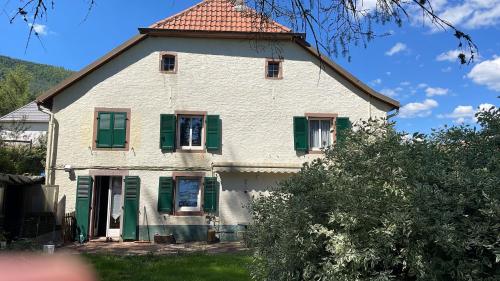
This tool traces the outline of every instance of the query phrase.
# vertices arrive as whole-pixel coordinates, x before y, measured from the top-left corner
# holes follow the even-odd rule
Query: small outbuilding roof
[[[15,185],[13,186],[20,185],[41,184],[43,184],[45,180],[45,177],[41,176],[30,176],[20,175],[8,174],[0,173],[0,183],[2,183],[8,185]]]
[[[39,110],[36,102],[33,101],[1,117],[0,118],[0,122],[14,122],[19,121],[28,122],[32,122],[49,123],[49,115]]]

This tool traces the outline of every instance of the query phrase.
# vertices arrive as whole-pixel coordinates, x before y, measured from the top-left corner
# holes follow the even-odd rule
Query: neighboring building
[[[21,143],[30,144],[36,144],[41,136],[44,136],[47,132],[49,120],[49,115],[39,110],[35,100],[18,109],[0,117],[0,138],[4,141],[10,144],[17,144]]]
[[[250,218],[245,206],[251,198],[298,171],[303,163],[321,156],[321,147],[335,143],[337,130],[349,128],[351,121],[386,116],[387,112],[399,108],[398,102],[376,92],[308,45],[303,36],[273,21],[266,21],[248,8],[236,7],[230,0],[207,0],[183,12],[139,30],[139,34],[38,98],[37,103],[53,112],[53,120],[48,133],[47,173],[48,183],[59,187],[59,215],[75,210],[81,239],[104,237],[127,240],[149,240],[156,234],[164,235],[173,233],[178,240],[205,240],[207,236],[206,214],[215,214],[223,232],[222,239],[230,239],[249,222]]]

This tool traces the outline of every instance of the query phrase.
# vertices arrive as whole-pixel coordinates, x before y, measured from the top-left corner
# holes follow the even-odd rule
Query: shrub
[[[381,124],[376,121],[364,122],[346,136],[346,141],[328,149],[325,157],[304,165],[300,173],[283,182],[267,196],[256,198],[251,205],[253,221],[248,234],[249,245],[254,251],[252,277],[257,280],[500,280],[500,110],[492,109],[478,114],[479,130],[466,125],[436,130],[431,135],[416,134],[408,136],[395,130],[392,124]]]

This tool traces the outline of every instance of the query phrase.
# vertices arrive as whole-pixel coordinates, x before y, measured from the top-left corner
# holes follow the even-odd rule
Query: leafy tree
[[[4,115],[24,105],[30,101],[31,97],[29,89],[29,85],[32,78],[33,77],[29,74],[24,66],[18,66],[13,69],[7,72],[4,78],[0,82],[0,116]]]
[[[33,146],[21,145],[9,145],[5,143],[0,139],[0,173],[21,174],[41,175],[39,174],[44,171],[46,151],[47,150],[46,143],[46,136],[41,136],[35,143]]]
[[[253,280],[419,280],[500,280],[500,109],[492,109],[477,115],[480,129],[463,126],[440,129],[429,135],[417,134],[408,136],[395,130],[392,125],[373,121],[361,123],[354,132],[346,133],[345,141],[327,149],[325,157],[304,166],[300,173],[283,182],[267,196],[256,198],[251,205],[253,224],[249,227],[248,242],[254,253],[252,273]]]

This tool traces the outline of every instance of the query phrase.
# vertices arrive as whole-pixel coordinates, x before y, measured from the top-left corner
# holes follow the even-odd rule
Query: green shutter
[[[125,176],[125,189],[124,208],[124,212],[123,227],[122,234],[123,240],[137,240],[138,228],[138,215],[139,205],[140,183],[140,178],[137,176]]]
[[[336,142],[338,143],[342,143],[346,138],[346,134],[351,127],[351,123],[348,117],[337,117],[336,120]]]
[[[219,151],[221,147],[221,122],[219,116],[220,115],[207,115],[206,123],[207,127],[206,146],[207,151]]]
[[[173,192],[174,188],[173,179],[172,177],[160,177],[159,180],[158,202],[158,211],[161,212],[171,212],[173,209]]]
[[[112,114],[113,116],[113,138],[112,147],[117,147],[121,148],[125,147],[126,141],[127,114],[124,112],[116,112]]]
[[[308,150],[308,121],[306,117],[294,117],[293,121],[294,131],[294,148],[296,151],[300,151],[307,152]]]
[[[204,184],[204,201],[203,208],[205,212],[217,212],[219,185],[219,184],[216,177],[205,177]]]
[[[75,239],[80,242],[88,241],[89,228],[89,224],[90,204],[92,197],[92,188],[93,180],[91,176],[78,176],[77,181],[76,204],[75,208],[76,228],[76,235]]]
[[[96,146],[99,147],[111,147],[112,145],[113,118],[112,113],[106,112],[100,112],[98,113],[98,117],[97,124],[98,122],[97,135]]]
[[[176,118],[174,114],[161,114],[160,127],[160,146],[162,150],[171,151],[175,149],[176,126]]]

